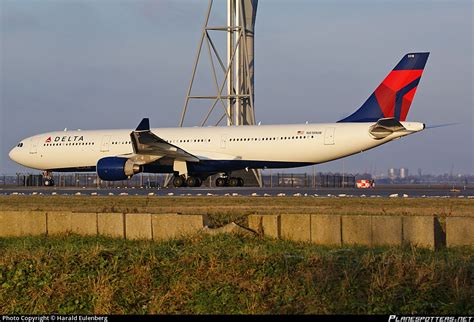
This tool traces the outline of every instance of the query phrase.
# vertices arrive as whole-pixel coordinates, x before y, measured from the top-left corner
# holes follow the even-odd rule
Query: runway
[[[36,195],[68,195],[72,196],[76,195],[93,196],[170,196],[180,197],[193,196],[212,196],[235,197],[239,196],[266,197],[317,197],[324,198],[333,197],[346,198],[350,197],[383,198],[460,198],[474,199],[474,187],[458,187],[455,189],[445,186],[436,186],[436,187],[412,185],[406,186],[397,186],[387,185],[368,189],[344,188],[301,188],[279,187],[269,188],[247,187],[229,188],[231,187],[219,188],[209,188],[205,187],[195,188],[153,188],[149,189],[141,188],[101,188],[79,187],[16,187],[0,188],[0,195],[23,195],[27,196]]]

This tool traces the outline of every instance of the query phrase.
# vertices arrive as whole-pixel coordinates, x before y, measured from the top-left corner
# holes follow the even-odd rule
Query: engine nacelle
[[[118,157],[106,157],[99,160],[96,167],[97,173],[100,179],[107,181],[119,181],[128,179],[132,177],[136,173],[140,172],[140,166],[133,163],[130,159]]]

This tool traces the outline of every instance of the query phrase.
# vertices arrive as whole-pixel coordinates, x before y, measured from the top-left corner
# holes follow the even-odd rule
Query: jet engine
[[[128,179],[132,177],[136,173],[140,172],[140,165],[134,164],[132,160],[126,158],[116,157],[106,157],[99,160],[96,167],[97,173],[100,179],[107,181],[119,181]]]

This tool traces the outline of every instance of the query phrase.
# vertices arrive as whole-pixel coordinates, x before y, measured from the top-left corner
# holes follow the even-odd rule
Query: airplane
[[[136,129],[49,132],[23,139],[9,153],[9,157],[20,165],[43,171],[44,186],[54,186],[52,172],[88,172],[95,171],[100,179],[106,181],[126,180],[138,173],[173,173],[173,186],[178,187],[199,187],[210,175],[221,174],[216,180],[216,186],[244,186],[243,178],[231,176],[233,171],[248,169],[292,168],[323,163],[359,153],[411,134],[422,131],[425,127],[424,123],[405,121],[429,56],[429,52],[407,53],[358,110],[335,123],[198,127],[186,128],[150,128],[149,118],[143,118]]]

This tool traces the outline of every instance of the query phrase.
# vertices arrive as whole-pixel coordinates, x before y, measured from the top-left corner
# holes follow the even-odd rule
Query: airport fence
[[[263,176],[264,186],[269,187],[300,187],[309,188],[313,187],[315,188],[319,187],[334,188],[351,188],[355,187],[355,176],[351,175],[329,174],[319,173],[312,175],[305,173],[275,173],[277,174],[265,175]]]
[[[151,188],[155,188],[163,186],[165,176],[160,174],[143,174],[137,175],[128,180],[118,181],[113,182],[101,180],[96,173],[69,173],[65,174],[57,173],[52,176],[56,187],[76,187],[99,188],[125,188],[123,187],[131,188],[136,187]],[[34,174],[24,174],[18,173],[15,175],[6,175],[0,176],[0,186],[23,187],[40,187],[44,185],[43,179],[42,175]]]
[[[113,182],[100,180],[96,173],[54,173],[53,178],[57,187],[115,188],[146,188],[151,189],[164,187],[166,182],[166,175],[162,174],[138,174],[127,180]],[[355,187],[355,176],[351,175],[317,173],[313,174],[299,173],[273,173],[262,175],[263,183],[264,187],[281,187],[304,188],[351,188]],[[0,175],[0,186],[8,187],[40,187],[44,185],[42,175],[38,174],[30,174],[18,173],[15,175]],[[205,186],[213,188],[216,176],[212,176],[202,184]]]

